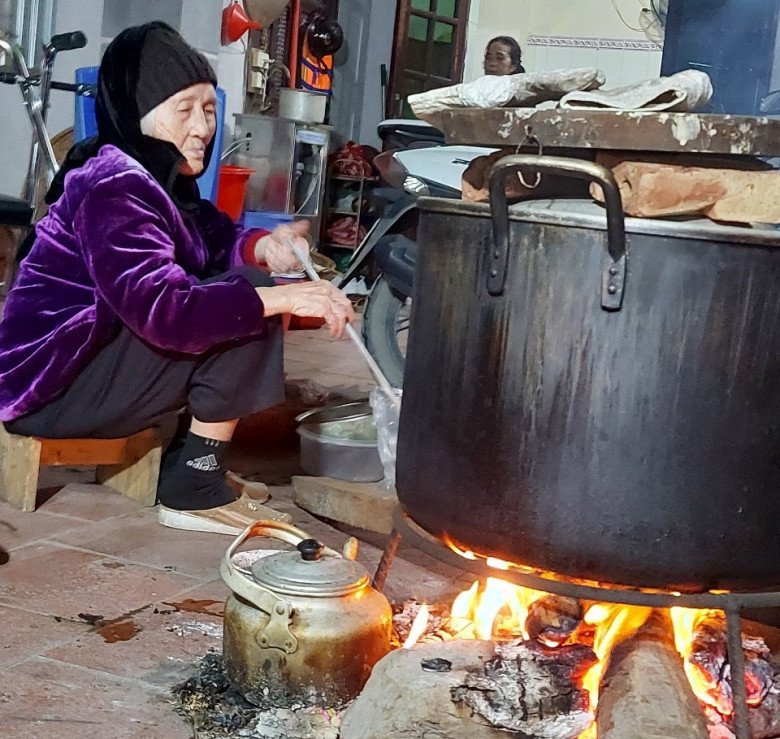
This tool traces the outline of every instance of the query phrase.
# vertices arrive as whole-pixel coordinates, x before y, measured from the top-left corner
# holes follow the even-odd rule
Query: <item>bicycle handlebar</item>
[[[68,83],[53,81],[50,85],[51,89],[62,91],[72,92],[79,96],[90,97],[94,97],[96,93],[96,85],[85,83]]]
[[[85,47],[87,43],[87,36],[81,31],[75,31],[66,33],[58,34],[52,37],[48,45],[57,51],[66,51],[78,49]]]
[[[50,82],[50,88],[56,90],[70,92],[74,93],[79,96],[90,97],[94,97],[96,93],[96,86],[88,83],[69,83],[54,81]],[[14,85],[19,83],[21,79],[16,73],[0,72],[0,84],[9,84]],[[39,80],[33,80],[31,84],[37,84]]]
[[[72,50],[84,47],[87,42],[86,35],[80,31],[54,35],[45,48],[40,74],[32,76],[21,50],[16,44],[11,44],[6,38],[0,38],[0,52],[9,55],[12,59],[17,74],[11,75],[4,73],[0,81],[9,82],[12,75],[14,83],[19,83],[31,123],[35,131],[38,149],[34,149],[33,164],[28,172],[28,187],[34,192],[39,153],[43,155],[48,173],[48,180],[51,181],[59,168],[46,127],[45,119],[51,85],[51,74],[54,61],[58,52]],[[33,91],[36,84],[41,87],[38,95]]]

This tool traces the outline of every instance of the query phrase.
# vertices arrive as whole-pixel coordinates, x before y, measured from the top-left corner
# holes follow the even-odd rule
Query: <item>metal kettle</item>
[[[301,701],[309,705],[336,706],[353,699],[362,689],[375,663],[390,651],[391,608],[386,598],[370,586],[368,572],[362,565],[326,547],[296,527],[273,521],[261,521],[251,526],[232,542],[221,564],[221,576],[232,591],[225,604],[223,649],[228,677],[233,685],[251,702],[263,706],[271,700],[275,703]],[[259,558],[248,568],[240,567],[233,558],[237,549],[252,537],[270,537],[292,544],[296,549]]]

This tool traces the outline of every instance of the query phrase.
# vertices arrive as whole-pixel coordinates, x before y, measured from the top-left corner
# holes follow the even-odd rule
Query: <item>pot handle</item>
[[[508,175],[524,168],[538,172],[572,177],[597,183],[603,190],[607,213],[608,261],[603,274],[601,295],[602,307],[610,312],[620,310],[624,293],[627,265],[625,226],[621,196],[615,178],[611,171],[595,163],[576,159],[538,155],[520,154],[501,158],[491,169],[489,187],[493,226],[494,242],[490,255],[487,288],[490,295],[499,296],[504,292],[508,269],[510,245],[509,212],[505,189],[505,182]]]

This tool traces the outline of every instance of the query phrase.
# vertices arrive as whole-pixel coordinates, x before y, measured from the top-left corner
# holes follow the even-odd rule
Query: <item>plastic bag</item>
[[[378,445],[378,450],[385,474],[384,483],[388,490],[395,487],[395,478],[396,456],[400,408],[377,386],[370,391],[370,405],[372,409],[374,422],[377,429]],[[396,397],[401,398],[403,392],[399,389],[395,389]]]

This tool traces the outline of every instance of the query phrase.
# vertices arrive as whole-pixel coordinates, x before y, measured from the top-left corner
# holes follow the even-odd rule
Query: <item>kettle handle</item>
[[[311,537],[305,532],[291,525],[272,520],[256,521],[237,536],[228,548],[220,566],[222,578],[232,591],[254,605],[269,616],[269,621],[262,634],[258,636],[260,646],[280,649],[291,655],[298,647],[298,640],[290,630],[293,608],[289,601],[276,595],[244,575],[233,562],[233,557],[238,547],[248,539],[263,536],[287,542],[295,546]],[[325,547],[322,554],[340,557],[341,555],[333,550]]]
[[[509,260],[509,211],[504,183],[508,174],[526,168],[536,172],[568,176],[597,183],[603,191],[607,214],[607,230],[609,259],[603,275],[601,293],[602,307],[610,312],[620,310],[624,293],[627,265],[625,223],[621,195],[612,171],[595,163],[576,159],[541,155],[520,154],[503,157],[491,168],[489,185],[494,237],[489,260],[488,291],[490,295],[499,296],[504,292]]]
[[[296,546],[301,542],[311,538],[308,534],[294,526],[281,522],[270,520],[256,521],[236,537],[227,550],[225,557],[226,562],[232,567],[232,558],[238,547],[250,538],[263,537],[273,538]],[[328,556],[341,556],[339,553],[325,546],[322,553]]]

